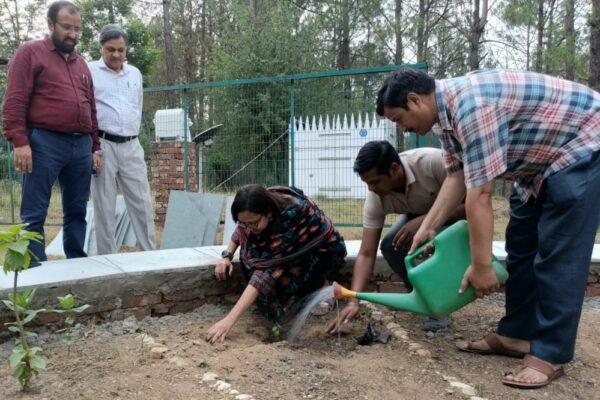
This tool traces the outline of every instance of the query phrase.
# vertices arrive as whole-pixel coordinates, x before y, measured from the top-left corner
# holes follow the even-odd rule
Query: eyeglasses
[[[64,24],[57,21],[56,20],[55,24],[59,25],[61,28],[69,32],[73,32],[78,35],[81,35],[82,31],[82,30],[81,26],[75,26],[68,24]]]
[[[258,228],[258,227],[264,216],[262,214],[256,221],[252,222],[242,222],[238,221],[238,225],[243,228],[254,229]]]

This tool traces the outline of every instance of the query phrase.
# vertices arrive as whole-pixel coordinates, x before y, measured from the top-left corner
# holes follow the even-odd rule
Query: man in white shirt
[[[123,193],[127,209],[139,244],[144,251],[155,249],[155,233],[147,170],[143,149],[139,143],[138,136],[141,119],[143,99],[143,83],[141,73],[137,68],[126,63],[127,35],[119,25],[109,24],[102,29],[99,40],[102,56],[99,60],[90,62],[89,67],[93,78],[98,120],[98,134],[102,146],[104,163],[102,171],[96,171],[92,180],[92,190],[98,254],[110,254],[118,252],[115,236],[116,225],[115,214],[117,190],[117,182]]]
[[[401,277],[407,290],[412,290],[404,262],[413,237],[435,200],[446,177],[441,150],[433,148],[420,148],[406,151],[399,154],[388,141],[372,141],[364,145],[360,150],[355,161],[353,169],[368,186],[368,191],[363,210],[363,230],[361,244],[353,269],[351,289],[359,292],[364,290],[373,271],[379,242],[384,227],[385,219],[388,214],[399,214],[397,221],[381,241],[380,250],[393,271]],[[358,312],[358,301],[351,300],[327,328],[329,333],[337,333],[342,325],[354,317]],[[429,331],[445,329],[449,323],[449,316],[437,319],[428,318],[423,321],[422,329]],[[446,225],[466,217],[463,205],[459,206],[446,222]]]

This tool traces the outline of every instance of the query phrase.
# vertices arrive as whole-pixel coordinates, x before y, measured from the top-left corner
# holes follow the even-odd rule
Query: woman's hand
[[[215,275],[218,281],[219,280],[226,280],[228,276],[231,277],[233,272],[233,265],[231,261],[227,258],[223,258],[216,264],[215,269]]]
[[[228,316],[214,324],[207,332],[205,340],[211,344],[214,344],[218,342],[223,343],[226,336],[235,324],[235,321]]]
[[[332,321],[331,321],[327,327],[327,333],[331,334],[335,334],[339,332],[343,324],[348,323],[359,311],[359,306],[358,301],[350,301],[342,310],[336,318]]]

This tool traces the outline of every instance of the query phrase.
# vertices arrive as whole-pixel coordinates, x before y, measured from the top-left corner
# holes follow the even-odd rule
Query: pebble
[[[168,347],[162,346],[156,346],[158,347],[153,347],[150,351],[150,357],[154,359],[161,359],[164,355],[169,349]]]
[[[227,391],[231,389],[231,384],[228,383],[220,380],[216,380],[215,384],[212,385],[212,387],[219,391]]]
[[[251,400],[254,398],[250,395],[246,394],[240,394],[235,397],[236,399],[237,400]]]
[[[215,373],[211,372],[206,372],[205,374],[204,372],[202,379],[204,382],[208,382],[215,381],[218,377],[219,376]]]
[[[476,391],[473,387],[458,381],[452,381],[454,382],[450,382],[450,385],[459,389],[466,395],[469,396],[474,396],[476,395]]]

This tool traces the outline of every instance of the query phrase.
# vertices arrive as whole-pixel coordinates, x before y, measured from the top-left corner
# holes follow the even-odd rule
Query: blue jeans
[[[90,135],[75,136],[68,134],[58,133],[35,128],[29,130],[29,137],[32,154],[33,169],[31,173],[23,175],[22,200],[20,213],[22,221],[28,225],[26,229],[44,235],[44,226],[47,215],[53,183],[58,179],[61,190],[63,213],[63,246],[67,258],[85,257],[84,245],[86,229],[86,211],[90,190],[92,159],[92,140]],[[29,248],[40,261],[48,260],[45,253],[45,241],[39,243],[31,242]]]
[[[597,151],[545,179],[537,199],[531,199],[526,203],[522,203],[514,191],[510,203],[510,219],[506,232],[507,268],[510,275],[506,285],[506,315],[501,319],[498,329],[500,335],[531,341],[531,354],[548,362],[562,364],[572,360],[593,247],[600,216],[600,152]]]

